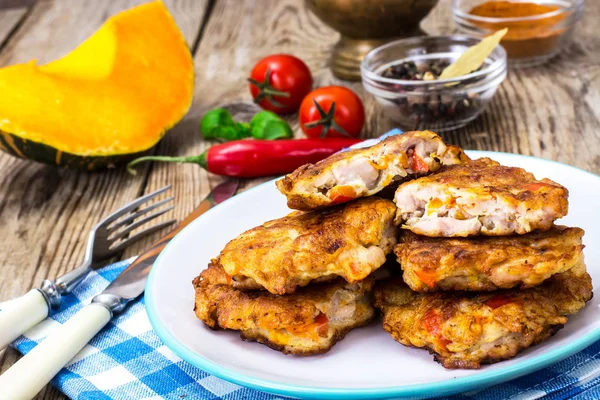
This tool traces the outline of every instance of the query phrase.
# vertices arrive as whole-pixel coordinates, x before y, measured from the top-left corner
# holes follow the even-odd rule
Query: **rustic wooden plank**
[[[19,9],[27,9],[34,5],[34,4],[36,0],[0,0],[0,10]]]
[[[138,196],[145,184],[144,173],[137,177],[131,177],[122,170],[105,171],[90,173],[67,170],[21,160],[2,154],[0,158],[0,185],[3,189],[0,193],[0,226],[2,237],[6,238],[0,245],[0,264],[4,276],[11,279],[0,279],[0,301],[16,296],[39,284],[44,278],[57,276],[73,268],[82,261],[88,233],[95,223],[105,215]],[[91,34],[111,15],[146,1],[142,0],[40,0],[32,9],[25,22],[12,37],[0,54],[0,66],[36,59],[43,63],[64,55]],[[163,0],[170,9],[190,46],[195,43],[208,5],[208,0]],[[15,351],[8,351],[0,362],[2,370],[6,368],[16,359]],[[55,390],[48,388],[37,397],[48,399],[65,398]],[[1,32],[9,27],[2,26]]]
[[[327,67],[329,55],[338,35],[323,24],[305,8],[304,2],[293,0],[249,0],[242,3],[235,0],[218,0],[215,5],[196,54],[196,96],[191,112],[163,141],[157,150],[162,154],[177,155],[199,154],[209,145],[200,139],[198,126],[201,115],[208,109],[226,104],[236,114],[249,117],[256,109],[250,100],[245,79],[253,64],[265,55],[280,52],[292,53],[305,60],[314,74],[316,85],[339,84],[350,86],[364,99],[368,117],[363,136],[374,137],[390,129],[396,125],[384,115],[371,97],[364,92],[360,83],[347,83],[334,78]],[[594,24],[600,13],[600,5],[588,2],[586,16],[576,29],[576,40],[564,56],[545,66],[511,71],[485,114],[468,127],[442,135],[448,140],[468,148],[517,152],[550,158],[600,172],[600,160],[598,142],[600,131],[598,53],[600,43],[594,39]],[[37,166],[25,168],[0,180],[7,192],[16,191],[17,195],[0,194],[0,219],[12,215],[3,209],[9,209],[21,227],[33,229],[35,234],[18,229],[16,221],[6,234],[25,237],[23,244],[41,237],[47,250],[28,256],[27,260],[40,259],[40,265],[50,264],[48,271],[59,271],[57,256],[71,262],[81,255],[81,242],[67,246],[51,234],[44,236],[40,233],[50,225],[80,239],[91,222],[78,220],[85,212],[98,216],[99,202],[108,208],[116,202],[108,196],[130,188],[126,197],[136,192],[131,187],[143,187],[143,178],[134,178],[126,183],[121,173],[102,174],[106,179],[64,172],[40,172]],[[177,198],[176,217],[181,218],[186,215],[209,190],[223,179],[206,173],[197,166],[158,164],[151,167],[145,192],[149,192],[170,183]],[[453,31],[448,0],[443,0],[421,26],[430,34],[445,34]],[[76,211],[66,223],[58,219],[42,228],[35,228],[44,218],[31,216],[34,210],[41,215],[57,206],[61,190],[66,191],[62,198],[67,202],[62,213],[68,213],[77,198]],[[138,253],[150,239],[127,252],[126,256]],[[14,165],[5,166],[6,159],[0,156],[0,168],[13,171]],[[296,130],[296,135],[301,137],[294,115],[289,118]],[[26,49],[24,44],[21,50],[9,57],[16,60]],[[246,188],[264,180],[245,181]],[[91,194],[98,190],[100,201]]]
[[[363,137],[375,137],[395,127],[395,123],[385,116],[372,97],[366,93],[360,83],[349,83],[333,77],[327,66],[332,47],[339,37],[337,33],[325,25],[307,10],[302,3],[292,0],[278,1],[247,1],[242,4],[232,0],[220,0],[216,4],[196,56],[197,83],[196,98],[186,122],[161,143],[158,153],[172,155],[190,155],[202,153],[210,144],[201,140],[198,126],[202,114],[212,108],[225,105],[237,116],[249,118],[257,109],[251,102],[244,80],[255,62],[266,55],[281,52],[291,53],[305,60],[315,77],[315,86],[334,84],[349,86],[362,97],[368,115]],[[577,61],[571,64],[586,66],[587,80],[572,79],[572,74],[557,75],[561,69],[560,64],[572,57],[566,56],[547,66],[522,70],[512,70],[486,113],[468,127],[442,135],[449,141],[467,148],[517,152],[551,158],[582,167],[598,171],[598,147],[586,145],[598,135],[598,116],[590,115],[599,108],[589,105],[598,98],[597,77],[594,73],[598,51],[592,28],[595,16],[600,15],[600,8],[595,3],[576,33],[580,44],[576,49]],[[157,164],[152,167],[146,192],[172,182],[178,201],[177,216],[182,219],[211,188],[223,179],[207,173],[195,165],[179,165]],[[422,23],[422,29],[429,34],[450,34],[456,30],[451,18],[450,1],[443,0]],[[578,93],[586,88],[585,107],[576,106]],[[244,181],[244,189],[265,181],[267,178]],[[289,118],[297,136],[302,137],[294,114]],[[128,254],[134,254],[150,243],[146,242],[132,248]],[[577,144],[568,132],[576,130],[579,139]]]
[[[281,52],[293,54],[304,60],[312,71],[316,86],[336,82],[343,83],[333,79],[327,65],[332,45],[338,40],[339,35],[324,24],[307,9],[303,1],[289,0],[250,0],[242,2],[234,0],[220,0],[216,2],[195,56],[197,77],[195,101],[185,122],[172,132],[160,144],[157,153],[172,155],[190,155],[202,153],[210,144],[200,139],[199,124],[201,116],[211,108],[226,105],[236,117],[248,118],[259,109],[252,103],[248,89],[246,79],[254,63],[266,55]],[[168,183],[173,184],[177,202],[176,216],[181,219],[223,178],[207,173],[195,165],[154,164],[151,170],[146,191],[151,191]],[[125,254],[132,255],[141,250],[149,241],[131,247]],[[301,136],[295,114],[289,117],[297,136]],[[252,187],[266,179],[244,181],[244,188]],[[352,86],[361,89],[359,83]]]
[[[15,8],[11,8],[15,4],[6,4],[4,8],[0,12],[0,48],[4,47],[12,34],[16,31],[26,16],[29,9],[25,7]],[[12,350],[4,351],[0,350],[0,373],[4,371],[7,367],[13,363],[17,356],[16,351]],[[2,274],[5,277],[9,275]]]
[[[0,11],[0,47],[8,40],[12,32],[18,28],[18,24],[22,21],[26,14],[29,9],[22,7],[17,8],[13,8],[5,9]]]
[[[452,10],[451,12],[452,2],[449,0],[440,0],[436,6],[422,22],[420,27],[426,34],[431,36],[444,35],[448,35],[456,32],[457,29],[452,19]]]
[[[507,78],[500,87],[489,108],[481,117],[466,127],[443,135],[449,141],[459,144],[465,148],[502,151],[525,154],[554,160],[579,167],[596,173],[600,173],[600,112],[598,108],[600,97],[600,44],[596,38],[596,20],[600,12],[600,2],[586,3],[587,9],[584,17],[576,27],[573,40],[567,47],[564,53],[548,63],[537,67],[509,69]],[[445,7],[437,12],[451,13],[449,7]]]
[[[447,140],[461,145],[466,148],[512,152],[526,154],[559,161],[595,172],[600,172],[600,136],[600,114],[598,110],[600,86],[600,43],[597,39],[596,19],[600,12],[600,2],[587,2],[585,16],[575,29],[574,39],[567,47],[564,54],[542,66],[509,70],[507,78],[498,91],[487,112],[467,127],[443,135]],[[452,21],[451,2],[442,0],[422,24],[422,29],[431,35],[453,34],[458,32]]]

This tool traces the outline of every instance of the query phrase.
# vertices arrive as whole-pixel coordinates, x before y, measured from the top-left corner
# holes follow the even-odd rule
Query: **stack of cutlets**
[[[471,368],[512,357],[520,350],[548,338],[565,324],[568,315],[578,312],[592,296],[591,280],[583,262],[582,229],[552,225],[554,221],[568,213],[567,189],[547,179],[539,181],[522,169],[505,167],[489,159],[470,160],[459,147],[446,146],[436,133],[424,131],[392,136],[371,147],[339,153],[316,164],[305,165],[277,182],[278,189],[287,197],[289,207],[298,211],[250,230],[233,239],[193,282],[196,290],[195,315],[212,328],[239,330],[243,339],[257,341],[288,354],[310,355],[327,351],[350,330],[368,323],[380,308],[385,329],[403,345],[428,348],[446,368]],[[375,273],[394,253],[401,266],[386,267],[402,277],[375,280]]]
[[[384,264],[397,242],[399,228],[395,225],[396,207],[391,200],[372,195],[400,181],[425,175],[441,168],[443,164],[462,163],[466,158],[460,149],[446,146],[437,134],[425,131],[408,133],[391,137],[370,148],[353,150],[335,155],[316,164],[305,165],[276,183],[279,189],[287,197],[290,208],[300,210],[247,231],[231,241],[201,274],[193,282],[196,292],[195,312],[198,318],[213,328],[239,330],[243,339],[257,341],[287,354],[309,355],[325,352],[354,328],[367,324],[376,314],[372,303],[373,273]]]
[[[592,296],[592,285],[583,260],[582,229],[553,225],[554,220],[566,216],[568,209],[568,192],[564,187],[548,179],[536,180],[533,175],[519,168],[506,167],[486,158],[444,168],[437,173],[400,185],[394,199],[397,209],[396,223],[403,228],[394,252],[403,271],[403,278],[384,282],[375,289],[375,305],[382,311],[384,329],[403,345],[427,348],[445,368],[479,368],[481,364],[495,362],[513,357],[521,350],[546,339],[564,326],[568,315],[578,312]]]

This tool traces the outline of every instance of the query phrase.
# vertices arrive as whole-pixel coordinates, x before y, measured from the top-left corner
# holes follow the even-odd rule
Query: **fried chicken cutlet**
[[[256,341],[286,354],[309,355],[324,353],[345,336],[350,330],[367,324],[373,317],[375,312],[370,300],[371,290],[374,281],[371,277],[357,283],[348,283],[339,278],[334,282],[322,284],[314,284],[308,287],[299,289],[295,294],[283,296],[274,295],[264,291],[255,291],[245,292],[232,288],[230,279],[221,267],[211,266],[193,281],[196,297],[194,310],[197,317],[213,329],[217,328],[238,330],[243,340]]]
[[[375,194],[395,182],[410,177],[420,176],[438,170],[443,162],[448,164],[461,163],[468,158],[459,147],[449,147],[449,150],[438,135],[429,131],[415,131],[392,136],[371,147],[351,150],[335,154],[315,164],[305,164],[276,182],[279,191],[287,197],[289,208],[301,210],[308,210],[326,207]]]
[[[397,241],[397,229],[394,225],[395,206],[392,201],[374,197],[369,197],[321,211],[294,212],[285,217],[267,222],[243,233],[228,243],[217,258],[213,260],[213,264],[221,266],[232,279],[235,288],[246,289],[264,288],[274,294],[290,294],[314,280],[320,281],[331,280],[339,276],[351,283],[360,281],[384,264],[386,257],[392,250]]]
[[[533,232],[528,234],[497,237],[483,236],[468,238],[433,238],[417,235],[409,231],[403,231],[400,235],[399,242],[394,251],[403,271],[403,278],[412,290],[419,292],[429,292],[442,290],[490,291],[518,287],[522,289],[538,285],[555,274],[564,272],[576,265],[582,256],[584,231],[579,228],[571,228],[563,226],[554,226],[550,230]]]
[[[400,279],[378,283],[375,288],[375,305],[383,312],[383,328],[392,335],[395,340],[405,345],[428,349],[445,368],[453,369],[460,368],[472,369],[484,364],[492,363],[512,358],[519,352],[550,337],[564,326],[568,315],[576,313],[592,298],[592,283],[582,259],[579,264],[566,272],[555,275],[540,285],[533,288],[522,290],[513,289],[490,293],[440,292],[425,294],[414,292]]]
[[[476,235],[500,236],[514,234],[525,234],[536,229],[543,230],[549,229],[555,220],[566,215],[568,211],[568,192],[566,188],[548,179],[536,180],[532,174],[520,168],[506,167],[486,157],[461,165],[444,166],[438,173],[402,184],[397,189],[394,200],[398,208],[396,223],[417,234],[434,237],[462,237]]]

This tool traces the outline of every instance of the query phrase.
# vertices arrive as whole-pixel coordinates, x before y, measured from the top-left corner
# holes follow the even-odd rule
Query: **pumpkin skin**
[[[180,31],[162,2],[154,1],[120,13],[108,19],[104,25],[77,48],[62,58],[41,66],[33,62],[0,68],[0,149],[15,156],[49,164],[81,169],[92,170],[113,166],[130,160],[154,147],[167,131],[185,115],[191,105],[194,89],[194,74],[192,57]]]

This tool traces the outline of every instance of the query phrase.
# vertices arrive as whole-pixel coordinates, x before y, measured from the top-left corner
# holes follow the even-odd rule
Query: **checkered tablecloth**
[[[212,399],[230,399],[273,400],[281,397],[242,387],[222,380],[194,367],[181,359],[167,348],[152,330],[145,311],[144,302],[141,298],[132,304],[120,315],[115,318],[53,379],[52,384],[72,399],[91,400],[109,399],[128,400],[151,399],[197,400]],[[447,400],[493,400],[570,399],[600,399],[600,341],[579,353],[553,366],[515,380],[479,391],[443,398]],[[56,328],[90,302],[92,297],[104,289],[132,260],[126,260],[91,273],[73,293],[64,297],[64,303],[61,309],[15,342],[14,346],[22,353],[27,353]]]
[[[152,399],[202,400],[207,399],[242,399],[257,400],[282,398],[259,391],[242,387],[222,380],[190,365],[168,349],[152,330],[144,306],[144,299],[132,303],[121,315],[115,318],[53,379],[52,384],[72,399],[90,400],[111,399],[127,400]],[[587,399],[600,399],[600,341],[561,362],[532,374],[482,390],[444,398],[446,400],[478,400]],[[65,296],[62,308],[16,341],[13,345],[22,353],[27,353],[56,328],[90,302],[92,297],[102,291],[133,260],[126,260],[92,272],[72,294]],[[402,132],[395,130],[383,136]]]

